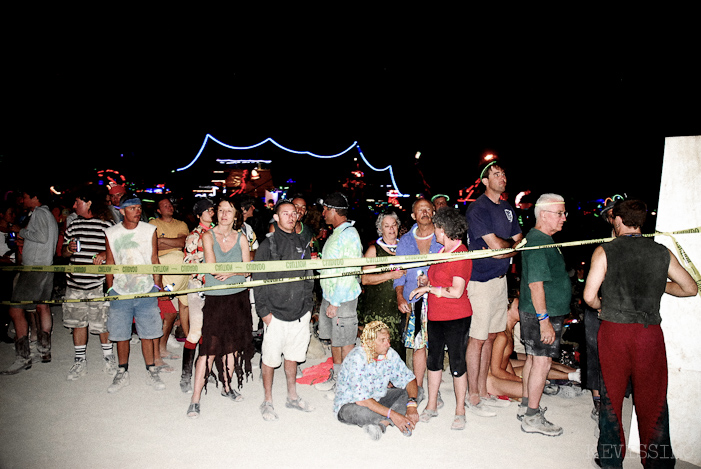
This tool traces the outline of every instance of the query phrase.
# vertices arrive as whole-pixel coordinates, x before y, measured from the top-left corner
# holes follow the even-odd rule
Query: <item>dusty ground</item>
[[[243,386],[244,403],[235,403],[221,397],[214,387],[202,399],[202,414],[198,420],[185,417],[190,398],[179,389],[179,371],[162,375],[168,389],[158,393],[145,384],[145,369],[139,345],[132,345],[130,364],[131,385],[112,396],[106,392],[112,378],[102,372],[100,343],[92,335],[88,348],[89,374],[77,381],[69,382],[65,378],[74,358],[70,333],[58,323],[53,334],[53,360],[50,364],[35,363],[30,370],[13,376],[0,376],[0,413],[3,423],[0,427],[0,468],[53,468],[86,467],[96,468],[263,467],[295,468],[302,467],[461,467],[591,468],[596,441],[596,427],[590,416],[591,400],[588,394],[572,399],[544,395],[542,405],[548,407],[547,418],[565,428],[564,435],[555,438],[523,433],[516,418],[516,402],[506,409],[497,409],[497,418],[481,418],[468,414],[466,431],[450,431],[454,402],[450,375],[446,372],[441,390],[447,406],[429,424],[419,424],[410,439],[391,428],[379,442],[370,441],[361,429],[338,423],[332,412],[332,402],[324,398],[323,394],[306,385],[299,385],[300,394],[317,408],[309,414],[285,408],[284,374],[281,369],[276,370],[274,392],[279,422],[263,422],[258,409],[263,397],[262,384],[259,380],[258,355],[254,358],[254,377]],[[4,369],[15,359],[12,345],[2,344],[0,348],[0,369]],[[639,467],[632,454],[624,467]],[[311,366],[324,360],[316,359],[302,366]],[[170,361],[177,369],[180,361]]]

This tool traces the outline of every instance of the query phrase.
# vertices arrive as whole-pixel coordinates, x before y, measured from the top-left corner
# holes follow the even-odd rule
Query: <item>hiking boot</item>
[[[527,410],[528,406],[523,406],[519,405],[517,409],[517,420],[522,421],[524,417]],[[544,413],[547,409],[547,407],[539,407],[539,412]]]
[[[152,366],[147,370],[146,383],[151,386],[157,391],[165,390],[166,387],[165,384],[161,379],[159,374],[158,367]]]
[[[115,376],[114,376],[112,384],[108,388],[108,393],[114,393],[120,390],[124,387],[130,385],[129,374],[125,368],[119,367]]]
[[[539,410],[536,414],[531,416],[525,415],[521,424],[522,431],[528,433],[539,433],[548,436],[553,436],[553,437],[561,435],[563,431],[562,427],[553,424],[544,418],[544,411]]]
[[[68,381],[74,381],[87,374],[87,363],[86,359],[82,358],[76,358],[73,364],[68,373],[67,378]]]
[[[32,364],[32,359],[30,349],[29,338],[26,336],[15,341],[15,346],[16,358],[12,365],[6,370],[1,373],[3,375],[12,375],[31,368]]]
[[[116,357],[113,353],[103,357],[103,372],[105,373],[114,375],[118,368]]]
[[[330,371],[329,378],[324,382],[318,383],[314,385],[315,389],[319,391],[325,392],[332,391],[335,387],[336,383],[336,379],[335,374],[333,368]]]
[[[51,362],[51,332],[39,331],[37,339],[37,352],[39,353],[40,357],[42,363],[47,363]]]

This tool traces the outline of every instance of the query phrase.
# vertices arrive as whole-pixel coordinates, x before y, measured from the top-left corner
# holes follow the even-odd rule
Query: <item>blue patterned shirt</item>
[[[390,348],[385,359],[368,363],[366,353],[362,346],[357,346],[345,357],[337,382],[333,410],[336,415],[343,405],[369,399],[379,400],[387,394],[387,389],[390,382],[397,388],[405,388],[409,382],[415,379],[414,374],[409,370],[396,351]]]

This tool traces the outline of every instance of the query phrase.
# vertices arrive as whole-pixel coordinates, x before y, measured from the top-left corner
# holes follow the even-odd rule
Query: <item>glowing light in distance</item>
[[[281,149],[291,153],[311,156],[316,158],[327,159],[335,158],[345,154],[355,147],[366,165],[377,172],[388,171],[392,182],[392,186],[403,196],[409,196],[401,193],[397,186],[392,167],[390,164],[384,168],[374,168],[365,157],[356,141],[343,151],[332,155],[319,155],[311,152],[294,150],[285,147],[275,141],[270,137],[256,144],[248,146],[235,146],[226,144],[218,140],[209,134],[207,134],[197,154],[189,164],[183,167],[177,169],[174,171],[183,171],[191,167],[199,158],[203,152],[209,140],[211,140],[223,147],[234,150],[247,150],[255,148],[269,142]],[[245,161],[249,162],[252,160],[229,160],[232,161]]]
[[[281,149],[294,154],[304,154],[319,158],[334,158],[346,153],[355,146],[357,142],[355,142],[342,152],[334,155],[318,155],[310,152],[293,150],[285,147],[276,142],[272,138],[268,138],[256,144],[248,146],[235,146],[226,144],[218,140],[209,134],[207,134],[197,154],[191,162],[186,166],[175,170],[178,171],[182,171],[191,167],[201,155],[209,140],[211,140],[223,147],[234,150],[248,150],[256,148],[264,144],[269,142]]]

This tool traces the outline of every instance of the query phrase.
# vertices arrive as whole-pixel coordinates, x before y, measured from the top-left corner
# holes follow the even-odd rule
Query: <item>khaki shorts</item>
[[[330,303],[325,299],[322,300],[319,315],[319,338],[324,339],[331,339],[331,343],[332,347],[341,347],[355,344],[358,332],[358,322],[357,309],[358,297],[350,301],[341,303],[337,311],[337,316],[333,318],[329,318],[326,314],[326,310]]]
[[[273,316],[269,324],[264,327],[264,331],[262,347],[262,360],[265,365],[275,368],[282,364],[281,355],[284,355],[286,361],[304,362],[306,359],[306,354],[310,339],[310,325],[311,312],[307,312],[302,318],[290,322],[277,319]]]
[[[492,279],[486,282],[482,282],[470,281],[467,287],[468,297],[472,306],[473,313],[470,327],[469,336],[478,340],[487,340],[489,333],[496,333],[504,331],[506,328],[508,304],[508,299],[507,280],[505,275],[504,277]]]
[[[63,326],[69,328],[83,328],[88,327],[89,332],[93,334],[107,333],[107,320],[109,313],[109,302],[79,302],[77,303],[62,303],[63,315]],[[99,298],[104,297],[103,288],[101,286],[88,290],[75,289],[68,286],[66,289],[65,299],[80,299]]]
[[[163,275],[162,280],[163,286],[175,284],[172,291],[179,291],[187,288],[190,274],[179,274],[177,275]],[[174,251],[159,257],[160,264],[179,265],[183,263],[183,253],[180,251]],[[176,297],[183,305],[188,306],[188,300],[187,295],[181,295]]]

